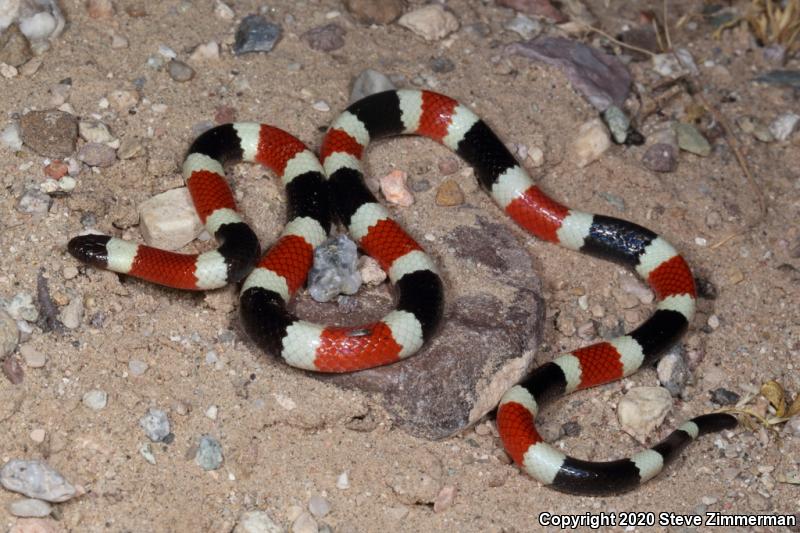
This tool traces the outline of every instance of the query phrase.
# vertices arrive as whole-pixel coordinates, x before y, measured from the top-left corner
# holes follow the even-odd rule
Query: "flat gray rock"
[[[431,244],[420,237],[432,226],[428,216],[413,217],[408,229],[437,261],[446,284],[446,303],[445,318],[437,336],[418,353],[406,360],[391,365],[349,374],[333,375],[311,374],[316,377],[349,388],[355,388],[378,394],[398,425],[413,435],[431,439],[445,438],[464,429],[495,408],[502,394],[525,375],[534,365],[534,358],[543,328],[544,310],[540,295],[541,285],[532,261],[511,221],[493,222],[486,211],[465,204],[448,217],[436,216],[435,231],[440,237]],[[360,292],[351,311],[346,316],[338,305],[313,303],[305,292],[298,298],[295,312],[305,319],[327,324],[356,325],[374,321],[392,309],[394,304],[390,286],[385,284],[375,289]]]

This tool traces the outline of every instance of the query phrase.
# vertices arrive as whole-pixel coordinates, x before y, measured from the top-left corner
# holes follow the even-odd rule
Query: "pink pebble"
[[[406,186],[407,176],[406,172],[399,170],[394,170],[380,179],[380,189],[387,201],[393,204],[404,207],[408,207],[414,203],[414,198],[411,192]]]

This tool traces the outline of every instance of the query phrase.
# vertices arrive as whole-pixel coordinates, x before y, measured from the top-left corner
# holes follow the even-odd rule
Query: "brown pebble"
[[[451,179],[446,179],[437,190],[436,199],[436,204],[440,206],[455,206],[463,204],[464,200],[464,195],[458,183]]]
[[[20,133],[23,143],[39,155],[54,158],[64,158],[74,153],[78,132],[78,121],[73,115],[57,110],[49,111],[32,111],[22,116],[20,120]]]
[[[143,4],[139,3],[136,3],[125,6],[125,13],[131,17],[138,18],[146,16],[147,14],[146,10]]]
[[[454,486],[444,486],[439,492],[434,500],[433,509],[436,513],[444,511],[452,506],[456,490]]]
[[[97,19],[105,19],[113,17],[114,9],[111,0],[88,0],[87,5],[87,11],[90,18]]]
[[[97,167],[107,167],[112,165],[116,160],[116,154],[114,149],[104,144],[96,143],[86,143],[80,150],[77,157],[81,161],[90,166]]]
[[[57,180],[64,176],[68,173],[69,167],[66,163],[60,160],[54,160],[48,165],[44,168],[44,174],[49,177]]]
[[[352,16],[361,23],[370,24],[381,24],[383,25],[391,23],[401,15],[406,5],[405,0],[345,0],[345,6]]]
[[[222,105],[215,108],[214,122],[217,124],[223,124],[235,122],[237,114],[237,110],[230,106]]]
[[[438,169],[442,175],[449,175],[454,173],[460,168],[460,164],[458,159],[454,157],[447,157],[438,161]]]
[[[33,53],[26,37],[21,32],[15,23],[0,35],[0,62],[5,63],[14,67],[20,67],[33,57]]]

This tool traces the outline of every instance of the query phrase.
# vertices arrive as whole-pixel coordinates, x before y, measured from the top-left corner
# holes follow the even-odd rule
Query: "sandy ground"
[[[138,202],[179,184],[178,163],[192,137],[192,125],[212,119],[219,105],[234,107],[239,120],[266,121],[290,131],[317,148],[322,130],[347,102],[352,77],[369,67],[410,80],[422,74],[440,90],[469,104],[507,140],[543,150],[544,165],[530,169],[544,188],[567,205],[638,221],[670,239],[699,274],[717,287],[717,299],[700,299],[700,311],[685,342],[698,364],[692,381],[655,439],[684,418],[715,409],[708,392],[721,386],[746,396],[768,379],[779,379],[791,392],[800,389],[797,368],[800,337],[797,270],[797,255],[800,200],[800,134],[785,142],[763,143],[737,132],[769,207],[764,220],[748,228],[758,215],[754,194],[723,137],[716,140],[710,158],[681,153],[678,172],[656,175],[641,166],[642,147],[614,146],[592,165],[577,170],[567,152],[578,126],[596,115],[558,70],[502,55],[502,45],[519,38],[501,27],[513,14],[488,2],[454,0],[447,3],[463,26],[450,40],[428,43],[397,25],[367,27],[352,23],[339,1],[270,1],[270,17],[283,26],[284,36],[273,52],[234,57],[228,52],[236,22],[214,17],[211,3],[147,2],[145,17],[130,17],[120,4],[112,21],[90,20],[81,1],[63,3],[70,24],[34,75],[2,80],[3,116],[52,107],[49,89],[68,76],[73,82],[68,100],[80,117],[98,116],[118,138],[139,137],[147,154],[79,175],[77,188],[38,219],[15,210],[25,186],[43,181],[43,158],[26,149],[16,154],[2,148],[0,296],[35,292],[37,270],[43,267],[58,305],[80,296],[86,304],[83,325],[62,335],[35,330],[25,342],[48,356],[44,368],[26,368],[23,384],[0,380],[0,458],[43,458],[88,493],[58,507],[54,518],[67,531],[230,531],[243,511],[262,510],[286,528],[313,495],[328,499],[332,511],[316,521],[338,531],[537,531],[539,513],[658,512],[798,513],[798,487],[776,481],[800,472],[800,435],[741,429],[697,442],[662,476],[631,494],[605,498],[569,497],[543,488],[505,461],[491,420],[441,442],[422,441],[398,430],[374,398],[327,384],[266,358],[241,337],[232,290],[209,296],[180,293],[82,266],[74,279],[64,279],[65,268],[76,265],[64,248],[86,212],[95,213],[99,230],[141,240],[138,228],[128,223]],[[672,36],[694,54],[709,98],[731,120],[747,113],[765,122],[798,106],[796,93],[749,81],[764,66],[748,42],[732,35],[713,42],[707,25]],[[580,325],[592,317],[576,303],[580,294],[605,308],[608,326],[626,313],[611,295],[629,272],[519,235],[540,271],[549,310],[540,362],[586,341],[559,333],[554,317],[567,312]],[[615,458],[639,450],[639,445],[619,430],[614,408],[628,386],[658,384],[654,370],[645,370],[621,382],[570,396],[543,412],[544,431],[553,435],[564,422],[579,421],[583,434],[561,440],[570,454],[593,459]],[[427,140],[404,139],[381,144],[371,151],[369,169],[379,177],[396,166],[433,183],[432,190],[415,195],[420,209],[434,217],[450,216],[433,202],[440,179],[436,165],[449,152]],[[263,172],[241,165],[233,174],[244,211],[265,243],[277,236],[283,216],[281,191]],[[183,84],[145,65],[163,43],[185,58],[194,47],[212,39],[224,44],[221,60],[195,66],[196,78]],[[151,446],[157,464],[146,463],[138,449],[146,440],[137,422],[150,406],[168,411],[175,441]],[[311,50],[300,34],[332,20],[346,27],[345,46],[332,54]],[[191,458],[198,436],[209,433],[221,441],[226,459],[221,469],[204,473]],[[104,96],[146,77],[135,113],[121,114],[97,105]],[[614,32],[642,6],[625,2],[604,11],[603,26]],[[484,207],[488,217],[513,226],[479,191],[467,191],[467,203]],[[99,412],[88,409],[80,400],[91,389],[106,390],[109,404]],[[0,530],[12,527],[16,520],[4,507],[18,495],[0,490]],[[431,73],[429,59],[446,55],[457,67],[448,74]],[[435,511],[431,503],[442,487],[455,487],[453,503]],[[692,100],[680,96],[664,114],[680,119]],[[233,4],[238,20],[261,5],[247,0]],[[128,48],[110,49],[111,27],[129,40]],[[463,28],[475,22],[487,22],[492,33],[484,38]],[[127,364],[134,358],[150,365],[144,375],[132,377]],[[34,428],[47,432],[42,444],[30,439]],[[346,471],[350,487],[338,489],[335,481]],[[318,99],[329,103],[329,113],[311,108]],[[608,194],[624,200],[623,210],[607,201]],[[215,420],[204,415],[212,404],[219,409]],[[217,354],[217,364],[206,363],[210,350]],[[105,319],[100,327],[90,321],[100,313]],[[393,209],[402,222],[407,212]],[[658,526],[627,530],[664,530]]]

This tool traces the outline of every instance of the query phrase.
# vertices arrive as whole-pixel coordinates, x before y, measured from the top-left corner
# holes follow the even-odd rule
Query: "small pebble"
[[[363,283],[369,286],[376,286],[382,283],[386,280],[387,276],[386,272],[382,269],[377,261],[370,256],[364,255],[358,259],[358,269]]]
[[[48,502],[37,499],[30,498],[11,502],[7,507],[10,514],[17,517],[40,518],[48,516],[52,511],[52,507]],[[30,533],[38,533],[38,529],[36,532],[32,531]]]
[[[682,354],[682,349],[680,345],[676,345],[660,360],[657,366],[657,373],[660,384],[669,391],[673,397],[680,397],[682,394],[686,385],[691,377],[691,373]]]
[[[449,175],[454,173],[459,170],[461,165],[458,159],[454,157],[445,157],[439,161],[437,165],[439,172],[443,175]]]
[[[261,15],[247,15],[240,23],[235,34],[235,40],[233,48],[234,53],[238,55],[247,53],[260,52],[268,52],[272,50],[281,37],[281,27],[269,22]]]
[[[78,493],[75,487],[71,484],[58,472],[44,462],[36,460],[27,460],[11,459],[0,470],[0,483],[5,489],[22,494],[29,497],[50,502],[63,502],[75,497]]]
[[[568,337],[573,336],[576,332],[576,328],[574,318],[564,313],[560,313],[556,321],[556,329],[564,335]]]
[[[229,6],[221,1],[216,1],[214,9],[214,15],[222,20],[229,21],[235,19],[235,13],[233,9]]]
[[[202,435],[199,441],[195,458],[196,463],[202,468],[207,471],[219,469],[222,464],[223,460],[222,446],[216,439],[209,435]]]
[[[19,125],[21,138],[24,144],[41,156],[60,159],[70,156],[75,150],[78,133],[78,121],[74,115],[62,111],[50,110],[43,111],[31,111],[20,118]]]
[[[129,90],[115,90],[108,95],[107,99],[113,109],[119,112],[126,112],[135,106],[139,100],[139,95],[137,91]]]
[[[192,52],[189,57],[189,61],[195,63],[209,61],[217,61],[220,57],[220,49],[219,44],[215,41],[209,41],[209,42],[198,45]]]
[[[336,487],[341,490],[346,490],[350,488],[350,485],[348,473],[344,470],[337,478],[336,483]]]
[[[319,529],[318,525],[310,513],[303,511],[293,520],[291,533],[318,533]]]
[[[456,490],[454,486],[444,486],[438,493],[434,500],[433,509],[435,513],[443,512],[444,511],[451,507],[455,496]]]
[[[438,4],[430,4],[404,14],[398,21],[399,25],[408,29],[428,41],[433,41],[442,39],[459,28],[459,23],[455,15]]]
[[[86,5],[88,14],[90,18],[99,19],[107,19],[112,17],[114,13],[114,9],[111,0],[88,0]]]
[[[435,203],[440,206],[457,206],[464,203],[464,194],[456,181],[452,179],[446,179],[440,186],[437,191]]]
[[[650,146],[646,151],[642,158],[642,162],[646,168],[652,171],[666,173],[673,172],[677,169],[678,163],[678,151],[676,147],[670,144],[662,143],[658,143]]]
[[[23,146],[23,142],[20,136],[20,130],[18,122],[12,122],[5,127],[0,135],[0,142],[10,150],[15,152],[21,150]]]
[[[312,496],[309,500],[308,505],[308,509],[312,515],[318,518],[321,518],[327,515],[330,511],[330,504],[327,499],[321,496]]]
[[[218,407],[215,405],[210,405],[205,412],[205,416],[210,419],[212,420],[216,420],[218,415]]]
[[[153,453],[149,442],[143,442],[139,447],[139,452],[142,456],[149,464],[154,465],[156,464],[156,459]]]
[[[353,103],[365,97],[376,93],[395,89],[396,87],[388,77],[380,72],[372,69],[366,69],[359,74],[353,81],[349,102]]]
[[[81,325],[84,314],[84,305],[83,298],[77,295],[70,299],[69,304],[62,308],[60,314],[60,319],[64,326],[69,329],[76,329]]]
[[[45,366],[46,362],[46,355],[27,344],[20,347],[20,354],[28,367],[33,368],[41,368]]]
[[[3,301],[5,310],[14,320],[24,320],[29,322],[33,322],[37,320],[39,316],[39,313],[37,308],[33,301],[32,295],[26,292],[20,292],[13,297],[10,302]]]
[[[430,62],[430,66],[433,72],[441,74],[452,72],[455,68],[455,63],[451,59],[444,57],[439,56],[431,58]]]
[[[16,320],[3,310],[0,310],[0,359],[8,356],[13,353],[17,346],[19,341],[19,331]]]
[[[344,4],[347,9],[356,20],[364,24],[375,24],[384,25],[389,24],[398,18],[403,12],[405,5],[405,0],[345,0]]]
[[[533,20],[522,14],[518,13],[515,17],[504,24],[504,28],[514,32],[521,36],[524,40],[529,40],[537,36],[542,30],[542,24],[537,20]]]
[[[94,389],[85,393],[82,398],[82,401],[84,405],[93,410],[101,410],[105,408],[107,404],[107,394],[104,390]]]
[[[800,123],[800,115],[790,112],[780,115],[770,123],[769,130],[776,140],[781,141],[785,141],[790,137],[797,127],[798,123]]]
[[[144,430],[145,434],[151,441],[156,442],[162,441],[170,432],[170,423],[166,413],[163,410],[155,408],[149,408],[147,413],[139,420],[140,427]]]
[[[414,202],[414,198],[411,192],[407,187],[407,173],[401,170],[395,170],[380,178],[380,189],[387,201],[393,204],[403,207],[410,207]]]
[[[203,225],[200,221],[189,192],[185,186],[163,192],[150,198],[139,205],[139,210],[140,229],[145,242],[149,245],[160,249],[175,250],[179,249],[195,239],[203,230]]]
[[[314,28],[304,33],[302,37],[306,40],[312,49],[325,52],[330,52],[338,49],[344,46],[345,42],[344,38],[346,31],[343,27],[336,23],[331,23],[318,27]]]
[[[564,436],[569,437],[576,437],[580,435],[582,431],[582,426],[576,421],[571,421],[564,423],[561,427],[561,431]]]
[[[82,146],[77,155],[77,159],[92,167],[108,167],[114,164],[116,160],[116,153],[114,149],[106,144],[92,143],[87,143]]]
[[[168,73],[173,80],[179,82],[187,82],[194,78],[195,72],[189,65],[177,59],[173,59],[168,64]]]
[[[149,366],[146,362],[137,359],[133,359],[129,361],[128,366],[129,370],[133,376],[137,377],[143,375],[147,370]]]
[[[709,316],[707,323],[709,327],[713,330],[716,330],[720,325],[720,321],[718,316],[714,314],[713,314]]]
[[[694,154],[703,157],[710,155],[711,151],[711,146],[709,143],[694,126],[684,123],[675,123],[674,128],[677,138],[677,142],[680,149]]]
[[[134,137],[127,137],[121,141],[121,143],[117,151],[117,156],[122,160],[127,160],[144,154],[144,147],[138,139]]]
[[[619,402],[617,408],[617,416],[622,429],[642,442],[651,434],[653,430],[661,424],[672,407],[673,402],[671,394],[667,389],[660,387],[634,387],[629,390]]]
[[[330,107],[328,103],[323,100],[317,100],[319,101],[315,101],[312,105],[312,108],[318,111],[322,112],[326,112],[330,111]]]
[[[740,395],[727,389],[719,387],[710,392],[711,400],[715,403],[723,406],[736,405],[740,399]]]
[[[338,235],[328,239],[314,250],[314,262],[308,278],[309,293],[314,300],[320,302],[330,301],[339,294],[355,294],[360,286],[362,281],[357,268],[357,245],[346,235]]]
[[[38,428],[31,431],[29,436],[33,442],[40,443],[44,442],[46,436],[46,432],[44,429]]]
[[[599,158],[611,145],[608,129],[598,117],[589,121],[581,125],[577,135],[572,144],[572,150],[575,157],[574,161],[577,166],[582,168]]]
[[[616,106],[612,105],[607,108],[603,111],[602,116],[610,131],[614,140],[618,144],[623,144],[627,137],[630,126],[630,120],[624,112]]]

